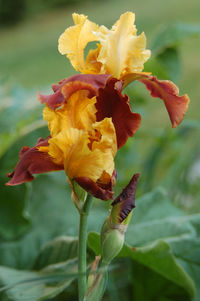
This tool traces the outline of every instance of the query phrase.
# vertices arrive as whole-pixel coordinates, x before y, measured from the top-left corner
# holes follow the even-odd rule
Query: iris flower
[[[13,172],[7,175],[12,178],[6,185],[15,185],[34,180],[33,174],[36,174],[64,169],[70,181],[75,181],[87,191],[96,197],[104,200],[112,199],[116,174],[114,166],[114,158],[117,152],[126,142],[128,137],[132,137],[140,126],[141,118],[140,114],[131,112],[128,95],[122,95],[122,90],[131,82],[137,80],[143,83],[151,93],[152,97],[157,97],[163,100],[171,121],[172,127],[176,127],[182,120],[188,106],[189,100],[187,95],[180,96],[177,86],[170,81],[158,79],[149,73],[143,72],[144,64],[150,57],[150,50],[146,50],[146,38],[144,33],[137,35],[137,30],[134,24],[135,16],[132,12],[125,12],[110,30],[103,26],[99,26],[88,20],[86,15],[73,14],[74,25],[66,29],[59,39],[58,46],[60,53],[67,56],[75,70],[81,73],[62,80],[57,84],[52,86],[53,94],[47,95],[38,94],[39,101],[45,104],[43,115],[49,126],[50,136],[45,139],[40,138],[34,148],[23,147],[20,153],[18,162]],[[97,41],[96,48],[89,51],[86,57],[84,51],[88,43]]]

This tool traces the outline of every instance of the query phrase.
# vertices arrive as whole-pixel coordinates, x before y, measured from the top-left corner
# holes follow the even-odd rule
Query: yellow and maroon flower
[[[23,147],[21,151],[19,160],[14,171],[7,175],[12,178],[6,185],[16,185],[33,180],[33,174],[41,173],[64,169],[68,177],[76,182],[94,196],[105,200],[112,199],[113,193],[112,189],[116,178],[116,173],[114,167],[114,159],[117,149],[121,148],[126,142],[128,137],[132,137],[140,126],[141,118],[140,114],[131,112],[128,95],[122,95],[122,90],[131,82],[137,80],[143,83],[151,93],[152,97],[157,97],[163,100],[172,123],[172,127],[176,127],[182,120],[190,100],[187,95],[179,96],[179,90],[171,81],[160,80],[146,72],[142,72],[144,64],[150,56],[150,51],[146,49],[146,38],[144,33],[138,36],[134,23],[135,15],[128,11],[120,17],[110,30],[103,26],[99,26],[89,21],[85,15],[72,14],[75,25],[66,29],[59,39],[59,51],[67,56],[75,69],[83,73],[61,80],[57,85],[52,85],[53,93],[49,95],[38,94],[39,101],[45,105],[43,116],[48,123],[50,135],[47,139],[40,139],[33,148]],[[84,60],[84,49],[90,41],[99,41],[96,49],[90,51]]]
[[[101,121],[105,118],[111,118],[115,128],[117,140],[118,149],[122,147],[125,143],[127,141],[128,137],[132,137],[139,127],[141,120],[140,114],[131,112],[131,109],[129,103],[129,99],[127,95],[123,96],[122,94],[123,82],[111,77],[107,74],[103,75],[79,74],[68,78],[61,81],[56,85],[51,85],[54,93],[49,95],[44,95],[38,94],[38,97],[41,103],[45,103],[47,106],[53,110],[56,110],[59,106],[63,105],[70,96],[74,93],[79,90],[86,90],[90,99],[95,96],[96,98],[95,106],[96,110],[96,121]],[[57,123],[61,122],[59,116],[57,118]]]
[[[116,174],[114,167],[114,159],[117,149],[123,145],[129,136],[132,136],[139,126],[140,122],[140,115],[132,112],[129,103],[128,97],[121,95],[122,83],[113,78],[109,80],[107,75],[77,75],[64,80],[57,85],[52,86],[54,93],[50,95],[43,95],[39,94],[39,100],[46,105],[43,112],[43,117],[48,123],[50,135],[46,140],[40,139],[34,148],[23,147],[20,153],[19,161],[14,171],[7,175],[12,178],[6,185],[17,185],[34,179],[32,174],[35,174],[64,169],[67,175],[70,179],[74,180],[88,192],[101,199],[112,199],[113,193],[112,188],[115,182]]]
[[[135,16],[132,12],[126,12],[120,16],[119,20],[114,24],[110,30],[104,26],[100,26],[88,20],[86,15],[73,14],[73,18],[75,25],[66,29],[59,39],[58,48],[61,54],[66,55],[74,68],[82,73],[101,74],[109,75],[123,82],[123,88],[133,81],[138,80],[144,84],[150,92],[152,97],[157,97],[163,100],[170,117],[172,127],[176,127],[182,120],[189,104],[189,98],[187,95],[179,96],[179,89],[175,84],[167,80],[158,80],[155,76],[151,76],[151,73],[143,72],[144,64],[149,58],[151,54],[150,50],[146,50],[146,38],[144,33],[137,35],[137,30],[134,24]],[[97,41],[97,48],[89,51],[84,60],[84,50],[88,43],[93,41]]]

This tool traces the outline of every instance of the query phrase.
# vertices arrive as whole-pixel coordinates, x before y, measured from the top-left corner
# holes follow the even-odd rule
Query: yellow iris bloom
[[[127,12],[122,14],[119,20],[112,26],[111,31],[104,26],[99,26],[87,19],[87,16],[74,13],[73,18],[75,25],[66,29],[64,33],[59,37],[58,48],[61,54],[66,55],[69,59],[75,70],[88,74],[110,74],[114,77],[120,79],[130,73],[140,72],[143,70],[144,64],[149,58],[151,53],[150,50],[146,50],[146,38],[144,32],[137,37],[137,30],[134,24],[135,16],[132,12]],[[88,43],[93,41],[99,41],[96,49],[90,50],[85,61],[84,58],[84,50]]]
[[[112,189],[116,179],[116,173],[114,169],[114,158],[117,150],[123,146],[129,137],[132,137],[140,126],[141,116],[131,111],[128,96],[121,93],[123,88],[131,82],[137,80],[143,83],[150,92],[151,96],[159,98],[163,100],[171,121],[172,128],[180,124],[187,110],[189,99],[188,95],[179,96],[179,88],[170,81],[160,80],[146,72],[142,72],[144,64],[150,56],[150,51],[146,49],[146,38],[144,33],[137,36],[137,30],[134,24],[135,16],[132,12],[126,12],[120,16],[119,20],[114,24],[110,30],[104,26],[100,26],[88,20],[86,15],[73,14],[74,25],[66,29],[59,39],[59,51],[68,57],[74,68],[84,74],[78,74],[62,80],[56,85],[52,86],[53,94],[47,95],[38,94],[40,102],[46,104],[43,114],[43,118],[47,121],[51,136],[44,139],[39,139],[34,148],[23,147],[19,155],[19,160],[13,172],[8,174],[11,179],[6,185],[16,185],[33,180],[35,174],[64,169],[68,177],[74,180],[84,189],[96,197],[105,200],[111,199],[113,195]],[[84,52],[88,42],[97,41],[97,48],[89,51],[85,59]]]
[[[65,104],[60,108],[56,110],[53,110],[47,106],[44,108],[43,117],[47,121],[50,132],[52,138],[48,140],[49,145],[40,147],[39,151],[48,153],[55,163],[59,165],[63,165],[66,173],[70,178],[83,177],[87,177],[95,182],[99,181],[104,184],[107,184],[111,179],[114,169],[114,159],[117,149],[117,145],[115,129],[111,118],[104,118],[101,122],[96,122],[96,110],[95,105],[96,101],[96,97],[90,98],[87,97],[87,91],[81,90],[72,94]]]

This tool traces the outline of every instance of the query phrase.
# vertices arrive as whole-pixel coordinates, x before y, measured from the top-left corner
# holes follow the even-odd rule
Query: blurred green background
[[[78,215],[70,200],[70,192],[63,172],[47,175],[37,176],[35,182],[14,187],[5,187],[6,173],[12,170],[18,159],[18,153],[23,145],[33,146],[39,136],[48,136],[48,131],[42,119],[42,108],[36,97],[38,89],[42,93],[51,93],[51,84],[75,73],[67,59],[58,53],[57,46],[58,37],[68,26],[72,25],[71,13],[76,12],[88,15],[90,20],[109,27],[117,20],[122,13],[128,10],[135,12],[138,33],[145,32],[147,39],[147,48],[152,50],[152,56],[145,66],[145,71],[150,71],[160,79],[169,79],[174,81],[180,89],[180,94],[188,93],[191,102],[183,123],[177,129],[172,129],[167,113],[161,100],[151,98],[148,91],[139,83],[131,84],[127,89],[134,111],[142,114],[142,124],[134,138],[128,140],[127,144],[118,152],[116,160],[118,179],[115,190],[117,195],[136,171],[141,173],[137,195],[135,217],[127,235],[128,242],[132,245],[142,247],[161,238],[173,248],[173,254],[195,283],[200,282],[200,259],[196,252],[199,248],[199,233],[194,226],[200,228],[200,218],[196,221],[200,208],[200,138],[199,81],[200,22],[199,17],[200,3],[195,0],[174,0],[162,1],[156,0],[142,1],[98,0],[94,1],[40,0],[0,0],[0,174],[0,264],[17,270],[36,269],[38,252],[44,243],[60,235],[77,235],[78,227]],[[143,301],[192,300],[199,301],[199,290],[195,299],[187,294],[181,293],[180,284],[168,275],[166,277],[157,270],[133,260],[130,265],[129,259],[121,259],[124,269],[112,271],[105,300],[120,300],[121,296],[126,300]],[[89,230],[99,231],[110,206],[96,199],[89,222]],[[187,227],[196,235],[191,244],[187,241],[181,240],[181,252],[188,255],[187,245],[196,253],[189,254],[187,260],[183,262],[183,255],[177,255],[174,245],[168,242],[168,236],[176,237],[179,243]],[[150,279],[155,279],[154,294],[147,287],[148,296],[142,295],[138,288],[132,291],[135,283],[141,283],[146,273]],[[8,271],[0,267],[0,283],[4,286],[14,284],[7,279],[16,279],[20,275],[5,276]],[[18,292],[11,289],[2,295],[3,300],[22,300]],[[71,300],[74,296],[75,284],[58,297],[54,300]],[[177,216],[195,217],[195,222],[188,222],[187,226]],[[161,229],[159,233],[154,234],[154,229],[147,221],[156,223],[157,227]],[[30,300],[46,300],[49,298],[39,299],[38,294]],[[182,231],[174,233],[183,224]],[[166,285],[170,288],[165,295]],[[166,229],[168,224],[169,224],[169,234]],[[195,267],[190,257],[194,258]],[[132,270],[137,270],[137,276]],[[120,271],[124,276],[120,278]],[[28,300],[26,295],[23,300]],[[192,262],[190,267],[188,260]]]

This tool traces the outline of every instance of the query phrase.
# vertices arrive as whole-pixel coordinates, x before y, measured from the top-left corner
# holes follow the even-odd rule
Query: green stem
[[[78,267],[79,277],[78,281],[79,297],[79,301],[83,301],[84,298],[86,293],[87,287],[87,277],[86,273],[87,269],[86,255],[87,247],[87,222],[88,214],[92,204],[92,196],[88,194],[84,204],[81,210],[80,211],[79,234],[79,238],[78,259]]]

